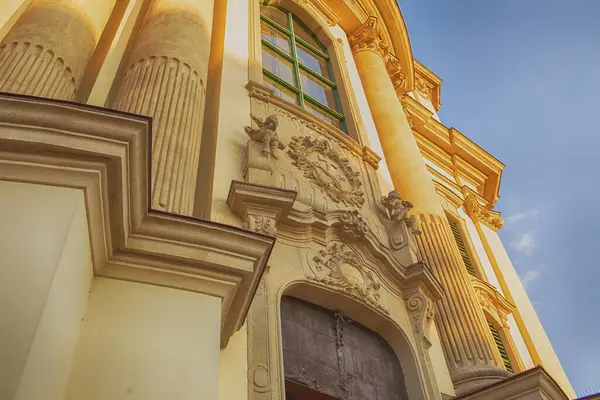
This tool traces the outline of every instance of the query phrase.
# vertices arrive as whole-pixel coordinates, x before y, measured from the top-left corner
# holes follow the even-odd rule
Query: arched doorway
[[[341,314],[293,297],[283,296],[281,303],[281,315],[284,369],[286,384],[286,395],[289,400],[321,399],[326,400],[344,399],[353,400],[407,400],[404,376],[399,361],[389,344],[378,334]]]

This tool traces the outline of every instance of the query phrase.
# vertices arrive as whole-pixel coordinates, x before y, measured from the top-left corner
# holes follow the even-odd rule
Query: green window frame
[[[497,347],[500,353],[505,369],[510,372],[515,373],[511,363],[510,358],[507,351],[500,334],[498,330],[494,327],[492,323],[488,322],[489,327]]]
[[[261,11],[261,36],[263,60],[263,75],[265,85],[274,90],[276,95],[303,108],[347,134],[347,125],[342,109],[338,89],[331,65],[331,60],[326,47],[300,19],[286,9],[260,1]],[[288,66],[291,71],[284,71],[286,75],[290,72],[292,76],[283,77],[265,67],[265,55],[278,59],[274,65]],[[317,63],[323,63],[325,73],[319,73],[302,61],[300,53],[313,58]],[[312,89],[318,89],[323,88],[323,96],[327,99],[328,93],[331,101],[329,105],[315,98],[315,91],[312,95],[308,92]],[[265,15],[268,9],[276,9],[286,17],[278,22]],[[276,42],[280,38],[289,44],[285,48],[269,41],[269,37]],[[312,43],[302,38],[299,34],[308,34]],[[273,36],[266,36],[265,28],[273,30]]]
[[[458,247],[460,254],[466,269],[469,274],[476,277],[475,269],[470,256],[467,250],[464,239],[457,221],[449,217],[448,216],[448,221],[456,243]]]

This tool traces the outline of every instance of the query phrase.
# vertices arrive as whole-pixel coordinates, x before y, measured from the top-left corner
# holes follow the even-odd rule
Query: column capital
[[[382,36],[380,24],[378,18],[371,16],[353,33],[349,37],[349,41],[351,49],[353,53],[366,50],[370,50],[379,53],[386,61],[389,51],[389,46]]]
[[[500,212],[489,210],[480,204],[473,195],[468,195],[465,201],[463,206],[468,215],[474,220],[476,220],[486,225],[496,231],[502,227],[503,227],[504,223]]]

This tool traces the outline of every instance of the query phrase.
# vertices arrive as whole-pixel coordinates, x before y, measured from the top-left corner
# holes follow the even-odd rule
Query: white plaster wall
[[[220,337],[220,299],[202,294],[143,284],[96,277],[93,281],[67,390],[66,399],[73,400],[163,400],[167,399],[190,400],[216,400],[218,396]]]
[[[80,190],[2,181],[0,188],[0,338],[0,399],[13,399],[25,370],[26,374],[22,384],[22,390],[33,384],[49,390],[43,399],[54,399],[60,388],[59,381],[52,383],[45,380],[40,381],[39,368],[52,364],[54,378],[59,379],[67,366],[69,338],[75,334],[77,314],[76,308],[63,303],[69,299],[79,298],[79,287],[74,287],[62,293],[61,289],[69,285],[69,280],[76,285],[85,284],[85,276],[79,275],[72,277],[66,276],[80,267],[84,269],[89,255],[85,238],[74,238],[81,235],[83,196]],[[64,332],[66,336],[55,342],[57,336],[50,326],[60,321],[65,323]],[[51,349],[47,352],[40,348],[45,343],[52,343],[66,351],[60,359]],[[57,316],[57,310],[64,306],[64,315]],[[75,249],[77,242],[83,248]],[[30,356],[32,363],[26,362]]]
[[[245,323],[230,339],[226,348],[221,350],[220,357],[219,390],[219,400],[246,400],[248,396],[248,369],[247,360],[248,356],[247,349],[247,326]]]
[[[80,200],[65,241],[48,296],[19,386],[15,400],[30,400],[34,399],[57,400],[62,399],[69,375],[72,358],[79,334],[80,323],[84,313],[93,272],[87,222],[83,194],[77,193]]]
[[[574,396],[574,392],[542,325],[514,267],[503,245],[497,232],[482,224],[482,230],[496,260],[500,271],[510,293],[506,293],[508,300],[515,304],[528,333],[531,338],[531,343],[538,352],[542,365],[547,371],[560,385],[567,394]],[[524,338],[527,336],[525,332],[521,332]]]

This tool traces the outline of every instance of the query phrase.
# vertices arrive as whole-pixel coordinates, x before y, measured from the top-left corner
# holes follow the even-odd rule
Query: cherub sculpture
[[[281,142],[279,140],[276,130],[278,126],[278,118],[274,115],[268,116],[265,120],[251,115],[252,120],[258,125],[257,129],[247,126],[244,128],[251,140],[263,143],[263,150],[265,154],[271,154],[274,158],[278,158],[278,149],[284,149],[285,145]]]
[[[417,220],[413,217],[408,217],[408,212],[413,208],[413,204],[407,200],[402,200],[400,194],[397,190],[393,190],[388,195],[381,198],[382,205],[386,208],[390,220],[399,222],[403,220],[415,235],[420,233]]]

